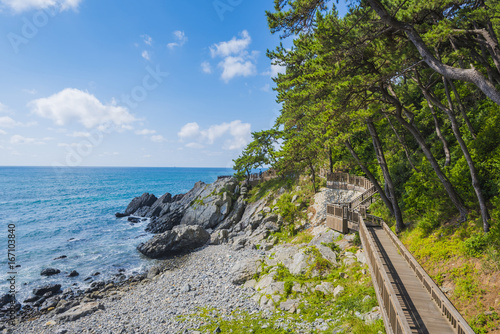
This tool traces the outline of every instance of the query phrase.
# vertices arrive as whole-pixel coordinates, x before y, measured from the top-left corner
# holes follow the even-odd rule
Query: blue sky
[[[266,54],[266,49],[275,49],[280,37],[270,35],[264,11],[273,9],[273,0],[134,1],[130,0],[0,0],[0,131],[0,165],[67,166],[98,166],[229,167],[249,141],[251,132],[270,128],[280,109],[275,100],[274,84],[271,78],[284,69],[272,65]]]

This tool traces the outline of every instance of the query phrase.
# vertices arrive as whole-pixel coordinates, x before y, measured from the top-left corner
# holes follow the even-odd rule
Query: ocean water
[[[0,293],[8,293],[9,287],[7,280],[10,276],[7,257],[9,224],[15,224],[16,259],[15,264],[21,266],[15,269],[17,298],[21,302],[29,296],[33,288],[48,283],[60,283],[63,289],[68,287],[85,289],[90,283],[83,280],[96,272],[102,273],[95,280],[109,279],[121,269],[125,269],[126,276],[144,270],[156,262],[143,256],[135,250],[138,244],[149,239],[151,235],[143,231],[148,221],[133,225],[125,218],[118,219],[113,215],[117,212],[123,212],[132,198],[146,192],[153,193],[158,197],[167,192],[175,194],[188,192],[197,180],[210,183],[216,180],[218,175],[229,175],[233,173],[232,169],[220,168],[71,168],[59,170],[48,167],[0,167],[0,248],[5,251],[0,253],[2,266],[0,270]],[[52,267],[61,270],[61,274],[50,277],[40,276],[41,269]],[[66,277],[74,269],[81,274],[74,278]],[[68,257],[60,260],[53,259],[64,255]]]

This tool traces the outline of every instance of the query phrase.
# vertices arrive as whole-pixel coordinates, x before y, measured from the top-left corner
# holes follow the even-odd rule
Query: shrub
[[[482,256],[485,250],[488,245],[488,238],[487,234],[477,234],[467,239],[463,242],[463,247],[464,253],[472,257],[478,257]]]

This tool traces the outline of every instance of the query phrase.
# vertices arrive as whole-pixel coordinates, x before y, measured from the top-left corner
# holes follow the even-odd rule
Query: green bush
[[[361,241],[360,237],[359,232],[355,232],[355,235],[353,240],[353,244],[358,247],[361,246]]]
[[[481,257],[484,253],[485,250],[488,245],[488,235],[486,234],[477,234],[467,239],[463,242],[463,247],[464,253],[472,257]]]

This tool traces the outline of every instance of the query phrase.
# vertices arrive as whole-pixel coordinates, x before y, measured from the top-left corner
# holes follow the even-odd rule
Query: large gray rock
[[[133,214],[139,209],[143,207],[149,207],[155,203],[157,199],[155,195],[147,193],[143,193],[140,197],[136,197],[130,202],[125,211],[125,215],[129,215]]]
[[[289,270],[292,275],[298,275],[303,274],[306,270],[310,266],[308,262],[309,257],[305,252],[304,250],[301,250],[293,256],[293,263],[290,265]]]
[[[40,274],[42,276],[52,276],[60,273],[61,271],[59,269],[53,268],[45,268],[47,269],[43,269]]]
[[[145,243],[141,243],[137,248],[137,250],[146,256],[152,258],[160,258],[181,253],[190,251],[194,249],[203,246],[210,239],[210,235],[203,227],[194,225],[192,226],[180,225],[182,226],[175,226],[172,230],[156,235]]]
[[[98,310],[104,310],[104,306],[100,303],[96,302],[89,302],[91,303],[86,303],[72,308],[58,316],[58,320],[63,322],[68,321],[74,321],[79,319],[85,316],[95,312]]]
[[[47,292],[51,292],[52,294],[57,293],[61,291],[61,285],[59,284],[49,284],[40,287],[33,290],[33,294],[36,296],[42,296],[46,294]]]
[[[253,258],[240,261],[235,264],[232,269],[232,283],[236,285],[240,285],[253,278],[253,277],[258,271],[260,267],[261,261],[257,258]]]
[[[224,229],[220,229],[222,230],[217,230],[212,233],[211,238],[210,244],[215,245],[219,245],[224,243],[228,241],[228,234],[229,236],[228,230]]]
[[[198,199],[207,185],[199,180],[188,193],[177,195],[171,198],[168,193],[164,195],[153,204],[146,216],[152,217],[151,221],[146,228],[147,232],[158,234],[159,233],[163,233],[170,230],[175,226],[180,225],[183,217],[187,209]]]
[[[229,229],[240,222],[245,211],[246,205],[244,198],[240,196],[237,201],[233,204],[233,207],[223,222],[221,222],[217,228],[218,229]]]

